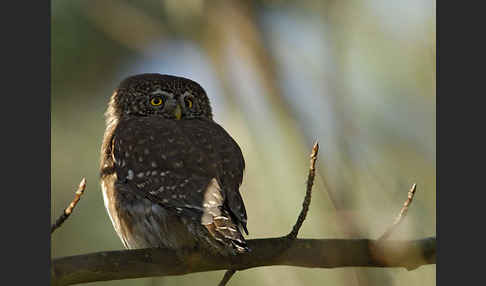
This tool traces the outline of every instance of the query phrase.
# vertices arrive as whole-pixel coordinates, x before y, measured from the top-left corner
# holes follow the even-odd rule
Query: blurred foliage
[[[412,183],[418,183],[418,190],[407,217],[392,239],[412,239],[436,235],[436,152],[435,1],[342,0],[338,1],[307,0],[303,1],[205,1],[201,0],[131,1],[126,0],[68,1],[53,0],[51,22],[52,59],[51,66],[51,157],[51,213],[53,222],[69,202],[83,175],[88,181],[86,193],[69,219],[52,237],[52,257],[123,248],[105,212],[98,180],[99,154],[104,127],[104,113],[108,99],[118,82],[128,75],[145,72],[167,73],[188,77],[197,81],[205,88],[212,102],[215,118],[236,140],[242,148],[247,164],[242,191],[249,218],[250,239],[282,235],[290,231],[299,211],[304,192],[309,153],[314,140],[319,140],[321,147],[317,168],[318,172],[310,212],[299,236],[311,238],[352,237],[378,237],[393,220],[400,208]],[[230,283],[236,285],[435,285],[436,266],[432,264],[410,272],[403,269],[350,268],[325,270],[288,267],[267,267],[238,272]],[[214,285],[223,277],[223,271],[181,276],[92,283],[102,285],[194,285]]]

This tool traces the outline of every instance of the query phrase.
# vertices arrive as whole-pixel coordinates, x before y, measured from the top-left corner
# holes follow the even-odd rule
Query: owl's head
[[[107,115],[119,117],[126,115],[139,116],[162,116],[168,119],[180,120],[183,119],[204,118],[212,120],[212,114],[209,100],[204,90],[198,83],[186,78],[168,75],[156,74],[139,74],[127,78],[122,81],[111,98],[109,104]]]

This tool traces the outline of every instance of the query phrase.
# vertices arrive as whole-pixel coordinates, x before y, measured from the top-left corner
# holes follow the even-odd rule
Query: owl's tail
[[[201,222],[207,229],[213,238],[222,244],[224,248],[235,254],[242,253],[250,251],[244,238],[238,227],[232,219],[230,214],[223,205],[224,200],[222,196],[220,187],[216,179],[212,179],[209,184],[206,190],[203,203],[204,212],[202,217]]]
[[[247,243],[240,231],[238,227],[234,224],[229,215],[225,210],[220,210],[221,214],[213,217],[213,223],[211,224],[205,225],[212,237],[223,244],[227,247],[231,247],[235,254],[248,252],[250,250],[247,245]]]

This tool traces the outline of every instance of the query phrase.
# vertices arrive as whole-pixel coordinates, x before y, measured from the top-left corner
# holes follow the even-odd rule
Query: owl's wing
[[[178,212],[185,212],[195,219],[201,220],[209,208],[205,205],[209,198],[205,196],[213,181],[216,180],[221,197],[220,208],[229,214],[234,222],[246,230],[246,211],[238,189],[242,181],[244,166],[244,160],[240,149],[234,140],[218,125],[212,121],[206,120],[166,120],[162,118],[141,117],[128,120],[120,121],[114,133],[111,144],[113,166],[117,176],[117,182],[125,185],[154,202],[173,209]]]
[[[205,148],[205,152],[209,155],[209,161],[216,165],[217,174],[215,177],[220,185],[220,191],[223,195],[224,203],[222,207],[231,216],[232,220],[248,234],[247,226],[247,216],[245,207],[239,189],[242,182],[245,166],[245,162],[240,148],[230,135],[219,125],[213,121],[209,120],[198,120],[193,122],[188,120],[183,123],[189,126],[186,132],[191,142],[196,142]],[[189,130],[198,130],[196,133]]]
[[[216,152],[219,153],[222,159],[222,170],[218,177],[221,182],[222,191],[225,197],[224,206],[229,212],[234,221],[238,223],[242,227],[246,234],[248,234],[247,226],[247,216],[245,206],[239,190],[243,178],[243,174],[245,167],[245,162],[240,148],[230,135],[220,126],[212,121],[208,131],[211,136],[212,142],[216,142]]]

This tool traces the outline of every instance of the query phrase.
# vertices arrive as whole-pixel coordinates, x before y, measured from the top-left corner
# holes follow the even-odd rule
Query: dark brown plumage
[[[239,190],[242,180],[245,163],[239,146],[223,128],[213,121],[210,104],[205,92],[196,82],[180,77],[156,74],[142,74],[126,78],[115,91],[110,100],[106,114],[107,124],[102,146],[101,167],[101,182],[106,208],[116,231],[126,248],[165,247],[176,249],[197,247],[225,255],[249,251],[239,228],[246,230],[247,215]]]

